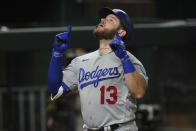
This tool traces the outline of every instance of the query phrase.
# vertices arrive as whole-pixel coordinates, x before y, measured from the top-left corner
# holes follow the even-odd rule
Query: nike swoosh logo
[[[83,59],[82,62],[89,60],[90,59]]]

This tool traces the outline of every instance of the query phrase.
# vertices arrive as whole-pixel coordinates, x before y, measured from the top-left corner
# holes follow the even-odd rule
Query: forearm
[[[117,57],[120,58],[120,59],[122,63],[122,67],[124,71],[125,80],[128,88],[132,96],[133,97],[137,99],[143,98],[146,87],[146,82],[143,76],[139,74],[134,65],[130,59],[125,48],[124,42],[122,40],[117,30],[116,32],[116,38],[109,44],[111,48],[114,52]]]
[[[64,54],[63,52],[67,49],[70,42],[70,37],[71,27],[69,24],[68,29],[68,31],[66,32],[61,33],[56,35],[54,39],[53,48],[52,56],[49,67],[48,72],[48,91],[53,94],[62,93],[62,90],[64,94],[65,93],[69,92],[69,90],[68,86],[64,83],[62,82],[63,74],[62,70],[63,54]]]
[[[132,96],[133,97],[137,99],[141,99],[144,95],[146,86],[146,82],[142,75],[137,71],[130,59],[128,55],[127,55],[122,59],[121,60],[124,71],[124,74],[127,87],[129,90]]]
[[[137,71],[127,74],[124,75],[126,84],[128,89],[130,92],[132,97],[137,99],[141,99],[144,96],[146,88],[146,82],[142,75]]]
[[[57,93],[59,88],[62,84],[62,76],[63,78],[62,70],[62,66],[63,56],[55,56],[53,51],[53,55],[51,59],[48,71],[48,90],[50,93],[55,94]]]

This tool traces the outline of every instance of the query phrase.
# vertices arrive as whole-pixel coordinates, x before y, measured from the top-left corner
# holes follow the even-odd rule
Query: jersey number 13
[[[101,95],[101,104],[105,104],[105,100],[108,104],[115,104],[117,101],[117,88],[114,86],[110,86],[106,88],[104,87],[106,86],[102,86],[100,89]],[[105,93],[109,93],[110,94],[110,98],[106,99],[105,98]]]

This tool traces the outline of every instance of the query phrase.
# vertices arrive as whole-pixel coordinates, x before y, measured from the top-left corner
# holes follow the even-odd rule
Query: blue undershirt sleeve
[[[59,87],[62,85],[62,76],[63,78],[62,67],[63,55],[55,55],[54,53],[56,52],[53,52],[53,56],[52,57],[49,65],[48,74],[48,91],[53,94],[57,94],[58,92]]]

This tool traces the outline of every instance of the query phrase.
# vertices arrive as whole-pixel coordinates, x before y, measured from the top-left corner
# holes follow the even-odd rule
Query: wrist
[[[126,50],[122,50],[124,51],[120,51],[122,52],[118,54],[120,55],[118,56],[121,60],[122,61],[128,59],[129,57],[127,54]]]
[[[59,57],[61,57],[65,54],[61,51],[58,51],[54,49],[52,51],[52,56]]]
[[[135,71],[136,71],[136,70],[128,55],[124,56],[121,60],[124,71],[125,74],[132,73]]]
[[[120,57],[121,61],[121,62],[125,61],[129,59],[129,57],[126,53],[121,59]]]

